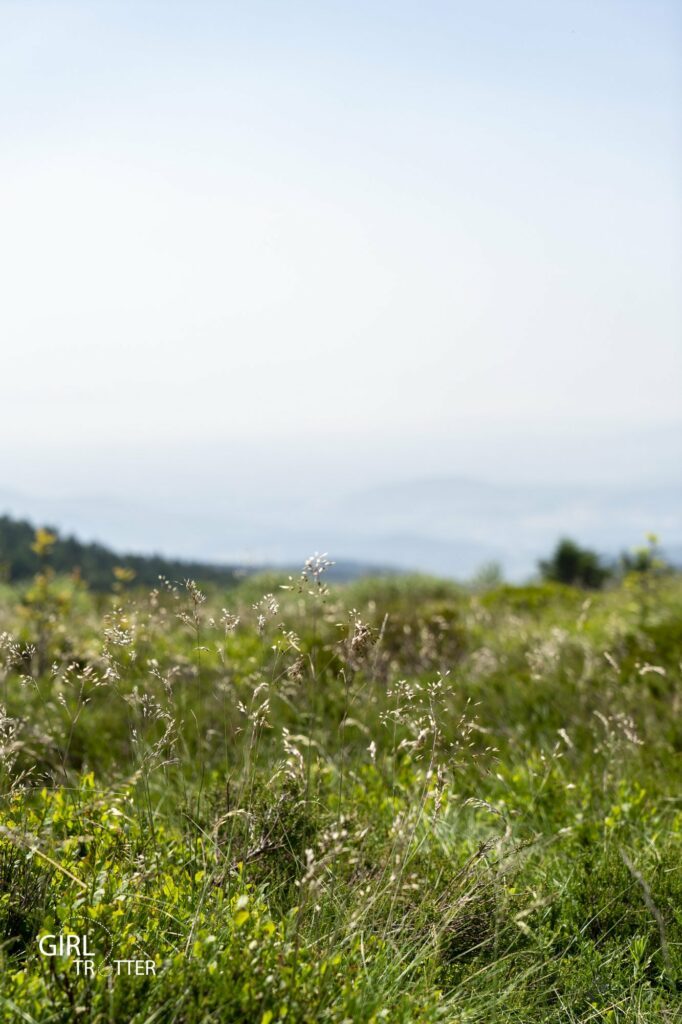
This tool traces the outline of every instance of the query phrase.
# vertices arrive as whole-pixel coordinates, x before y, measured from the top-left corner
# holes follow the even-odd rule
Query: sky
[[[271,499],[315,488],[347,490],[364,483],[464,474],[485,479],[667,481],[679,476],[682,376],[681,7],[661,0],[492,0],[234,3],[208,0],[0,0],[0,346],[0,490],[18,495],[138,496],[151,503]]]

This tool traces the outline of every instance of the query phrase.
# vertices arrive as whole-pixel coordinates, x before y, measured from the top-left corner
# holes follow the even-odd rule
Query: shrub
[[[559,541],[553,554],[549,560],[540,562],[539,566],[542,576],[546,580],[592,589],[600,589],[611,575],[610,569],[602,563],[598,554],[590,549],[582,548],[572,540],[566,538]]]

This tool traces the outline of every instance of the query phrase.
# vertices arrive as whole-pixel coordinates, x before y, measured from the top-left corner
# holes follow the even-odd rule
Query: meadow
[[[602,1022],[682,1021],[682,820],[681,751],[682,578],[652,570],[634,572],[598,593],[554,583],[468,587],[422,577],[377,578],[327,587],[325,558],[315,558],[298,577],[255,576],[228,590],[166,579],[142,589],[125,569],[114,574],[109,592],[91,593],[78,578],[51,575],[46,563],[29,584],[0,585],[0,1013],[2,1021],[119,1024],[332,1024]],[[86,974],[76,957],[41,953],[41,938],[85,935],[93,966]],[[142,973],[117,972],[116,962],[154,964]]]

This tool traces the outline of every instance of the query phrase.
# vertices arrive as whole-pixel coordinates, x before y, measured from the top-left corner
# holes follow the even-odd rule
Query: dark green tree
[[[583,548],[567,537],[559,541],[550,559],[538,562],[543,579],[591,589],[600,589],[611,574],[610,568],[603,564],[598,554],[590,549]]]

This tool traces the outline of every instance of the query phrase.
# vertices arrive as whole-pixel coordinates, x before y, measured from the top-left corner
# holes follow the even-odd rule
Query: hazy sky
[[[647,469],[646,437],[659,438],[662,475],[672,471],[671,437],[682,394],[681,9],[677,2],[621,0],[276,2],[0,0],[0,203],[2,486],[21,490],[136,487],[160,493],[250,471],[306,488],[324,451],[347,478],[477,471],[490,478],[509,471],[509,445],[521,450],[527,473],[594,477],[603,471],[634,479]],[[598,438],[611,436],[610,470],[599,463]]]

